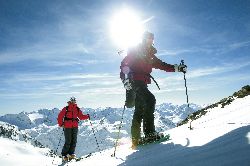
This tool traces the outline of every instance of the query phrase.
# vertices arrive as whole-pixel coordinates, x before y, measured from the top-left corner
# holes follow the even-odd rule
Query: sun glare
[[[128,47],[138,44],[141,40],[141,36],[144,31],[143,22],[144,21],[141,21],[137,14],[132,11],[128,9],[124,9],[119,12],[115,14],[111,20],[110,25],[110,30],[113,41],[118,47],[125,49]]]

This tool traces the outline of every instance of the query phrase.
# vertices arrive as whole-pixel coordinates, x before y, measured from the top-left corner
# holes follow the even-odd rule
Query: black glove
[[[89,120],[90,120],[90,116],[91,115],[87,114]]]
[[[174,65],[175,71],[176,72],[181,72],[186,73],[187,71],[187,66],[182,64],[178,65],[176,64]]]
[[[179,71],[185,73],[187,72],[187,66],[185,65],[179,65]]]

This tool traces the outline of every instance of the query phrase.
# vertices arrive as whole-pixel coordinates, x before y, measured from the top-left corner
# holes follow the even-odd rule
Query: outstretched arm
[[[85,120],[90,118],[88,114],[83,114],[83,113],[79,108],[78,118],[81,120]]]
[[[167,72],[175,72],[175,66],[164,62],[159,59],[154,55],[152,57],[153,64],[152,62],[153,68],[154,68],[166,71]]]
[[[66,111],[66,107],[64,107],[58,115],[57,122],[58,120],[58,124],[61,128],[63,124],[63,119],[65,115]]]

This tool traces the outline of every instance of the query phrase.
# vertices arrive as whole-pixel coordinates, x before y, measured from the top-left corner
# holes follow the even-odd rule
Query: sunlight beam
[[[141,41],[141,37],[144,31],[144,21],[141,20],[138,16],[138,14],[133,11],[128,9],[129,8],[126,8],[117,13],[112,17],[110,24],[110,29],[111,37],[114,43],[119,47],[125,49],[129,47],[137,44]]]

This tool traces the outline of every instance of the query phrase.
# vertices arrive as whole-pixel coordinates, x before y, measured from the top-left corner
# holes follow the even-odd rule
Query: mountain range
[[[100,166],[106,165],[111,166],[125,166],[163,165],[180,166],[184,165],[193,166],[225,166],[233,166],[237,165],[244,166],[248,166],[250,162],[249,153],[250,155],[250,118],[249,114],[250,104],[250,86],[246,86],[232,95],[223,99],[218,102],[203,108],[193,104],[190,105],[191,109],[186,105],[176,106],[172,104],[162,104],[157,106],[155,112],[155,122],[157,130],[170,135],[170,140],[157,144],[146,145],[135,150],[130,149],[131,143],[129,138],[131,121],[133,109],[126,109],[125,112],[121,130],[121,134],[115,157],[110,157],[114,152],[114,142],[117,137],[117,133],[121,118],[122,108],[106,108],[94,109],[82,108],[83,112],[91,114],[91,121],[85,121],[80,123],[77,147],[77,155],[83,159],[78,162],[71,162],[66,164],[72,166],[84,165],[91,166],[93,165]],[[61,165],[61,161],[60,157],[54,154],[50,149],[56,150],[58,155],[62,146],[62,129],[57,127],[56,119],[59,109],[45,109],[27,113],[23,112],[19,114],[5,115],[1,117],[0,128],[0,145],[2,150],[0,152],[0,164],[9,166],[18,165]],[[42,143],[44,146],[37,145],[31,142],[35,140]],[[96,145],[95,138],[98,140],[100,147]],[[191,128],[188,122],[193,122]],[[91,152],[91,155],[83,155]],[[45,146],[51,148],[43,148]],[[25,119],[28,119],[26,124]]]
[[[114,108],[109,107],[105,108],[100,108],[96,109],[86,108],[80,108],[85,114],[89,113],[91,118],[90,122],[86,121],[81,121],[79,124],[78,144],[76,151],[76,155],[84,155],[105,149],[113,147],[116,139],[117,135],[118,128],[120,124],[122,113],[123,108]],[[15,131],[21,132],[40,143],[44,146],[49,148],[53,150],[58,154],[60,154],[60,150],[55,151],[57,149],[60,138],[63,138],[58,148],[61,149],[62,148],[64,140],[62,128],[59,128],[57,124],[57,117],[60,111],[57,107],[53,109],[41,109],[37,111],[29,112],[23,112],[16,114],[7,114],[0,117],[0,121],[5,122],[10,126],[12,125]],[[170,103],[164,103],[156,106],[155,113],[155,123],[157,131],[162,132],[174,127],[182,120],[186,118],[189,114],[197,111],[203,107],[195,104],[190,104],[190,108],[188,109],[186,104],[180,105],[174,105]],[[133,109],[126,109],[124,113],[120,137],[124,138],[129,139],[130,135],[130,130],[133,113]],[[98,143],[100,147],[97,147],[96,142],[94,138],[96,136]]]

